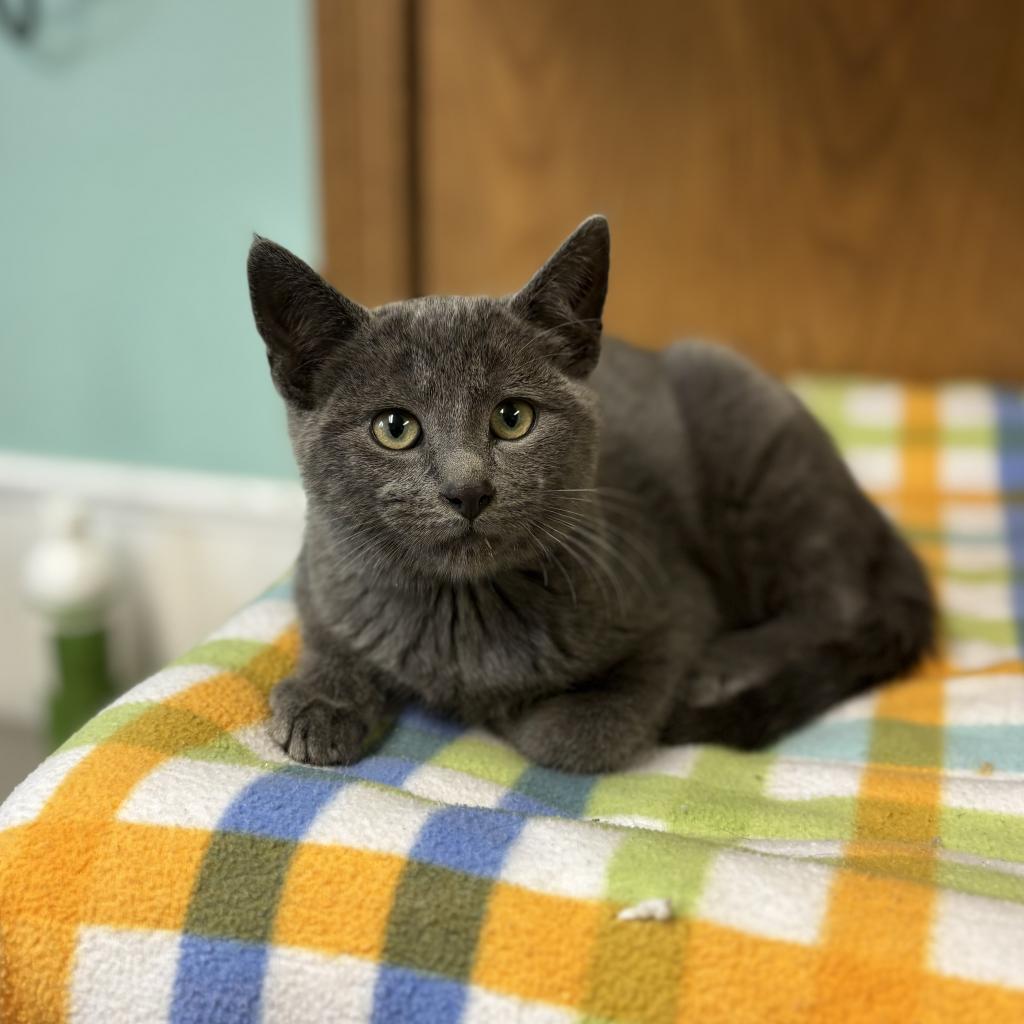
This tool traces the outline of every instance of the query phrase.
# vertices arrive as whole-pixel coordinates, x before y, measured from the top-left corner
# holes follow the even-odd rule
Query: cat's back
[[[701,341],[677,342],[660,351],[645,350],[614,339],[605,339],[598,368],[591,379],[601,402],[601,437],[600,484],[633,493],[654,512],[653,517],[661,526],[680,520],[691,534],[696,522],[696,509],[708,500],[712,479],[730,481],[752,475],[764,450],[783,432],[793,435],[801,447],[820,450],[831,446],[824,434],[789,390],[728,347]]]
[[[684,432],[691,415],[703,419],[735,418],[738,411],[748,411],[761,423],[779,424],[799,415],[801,407],[791,392],[732,349],[716,343],[693,340],[676,342],[661,351],[646,350],[614,338],[604,339],[601,360],[591,380],[601,399],[602,423],[613,432],[642,432],[653,442],[663,446],[670,443],[677,432]],[[678,416],[681,403],[688,407],[682,417]]]
[[[660,364],[678,408],[697,464],[705,468],[704,479],[709,485],[716,482],[736,490],[758,477],[774,448],[777,459],[784,450],[794,466],[814,465],[814,478],[818,487],[835,486],[848,491],[851,480],[827,433],[790,389],[728,346],[695,340],[675,343],[660,353]]]

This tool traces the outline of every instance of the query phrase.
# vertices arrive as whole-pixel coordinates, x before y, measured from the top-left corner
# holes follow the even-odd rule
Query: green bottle
[[[106,549],[92,535],[86,510],[77,502],[57,498],[44,507],[42,538],[31,548],[25,566],[24,587],[31,603],[50,620],[56,680],[49,703],[49,739],[56,748],[117,695],[108,665],[106,622],[112,587],[112,573]]]

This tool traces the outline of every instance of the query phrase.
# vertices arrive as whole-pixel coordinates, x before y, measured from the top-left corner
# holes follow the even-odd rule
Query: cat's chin
[[[443,573],[461,579],[469,579],[493,573],[495,568],[496,544],[479,530],[470,528],[447,540],[439,546],[436,556],[436,562]]]
[[[475,526],[468,527],[443,540],[432,551],[432,575],[445,580],[469,582],[494,576],[502,572],[521,567],[523,556],[521,548],[511,543],[507,537],[498,534],[489,535]]]

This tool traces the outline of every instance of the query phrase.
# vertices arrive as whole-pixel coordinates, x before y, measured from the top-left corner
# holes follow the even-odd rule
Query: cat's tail
[[[667,743],[716,743],[746,749],[760,749],[805,724],[843,700],[878,684],[907,675],[936,645],[936,611],[930,588],[918,560],[895,534],[875,568],[872,605],[860,622],[845,638],[822,642],[818,648],[798,660],[784,661],[765,684],[742,693],[718,705],[695,707],[678,703],[661,737]]]

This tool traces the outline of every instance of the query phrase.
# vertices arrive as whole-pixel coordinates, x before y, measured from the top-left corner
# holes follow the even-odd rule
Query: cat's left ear
[[[251,302],[257,328],[264,341],[274,384],[286,402],[300,409],[313,409],[330,383],[320,371],[332,350],[350,340],[371,317],[367,310],[339,293],[308,265],[285,248],[257,235],[249,252],[247,268]]]
[[[602,216],[596,215],[587,219],[574,231],[520,292],[511,297],[511,308],[525,319],[549,332],[543,337],[554,361],[569,375],[582,378],[594,369],[599,358],[603,308],[607,292],[610,251],[610,236],[607,220]]]

